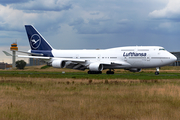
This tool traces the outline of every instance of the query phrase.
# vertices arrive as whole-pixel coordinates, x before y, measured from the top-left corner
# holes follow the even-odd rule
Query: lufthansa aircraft
[[[114,74],[114,69],[123,69],[128,70],[132,72],[140,72],[142,68],[156,68],[156,70],[155,74],[158,75],[159,73],[159,67],[167,65],[172,63],[176,61],[177,59],[176,57],[167,51],[162,47],[156,46],[137,46],[121,47],[99,50],[58,50],[53,48],[36,29],[31,25],[25,25],[26,30],[30,45],[31,49],[27,52],[19,51],[17,52],[27,53],[28,55],[27,56],[19,55],[17,56],[19,57],[30,58],[36,58],[44,60],[49,65],[56,68],[67,68],[81,70],[89,69],[88,74],[101,74],[102,70],[109,69],[106,74]]]

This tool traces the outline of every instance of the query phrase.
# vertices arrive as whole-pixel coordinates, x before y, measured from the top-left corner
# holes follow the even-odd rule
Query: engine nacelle
[[[92,71],[102,71],[103,69],[103,65],[98,63],[91,63],[89,66],[89,70]]]
[[[66,66],[66,62],[62,60],[54,60],[52,63],[52,67],[57,68],[64,68]]]
[[[129,69],[125,69],[128,70],[131,72],[140,72],[142,70],[139,68],[131,68]]]

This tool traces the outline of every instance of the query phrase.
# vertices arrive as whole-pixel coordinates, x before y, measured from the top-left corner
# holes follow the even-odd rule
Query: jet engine
[[[52,63],[52,67],[57,68],[65,68],[66,64],[66,62],[62,60],[54,60]]]
[[[91,63],[89,66],[89,70],[92,71],[102,71],[103,69],[103,65],[98,63]]]
[[[131,72],[140,72],[142,70],[139,68],[129,68],[131,69],[126,69],[124,70],[129,70]]]

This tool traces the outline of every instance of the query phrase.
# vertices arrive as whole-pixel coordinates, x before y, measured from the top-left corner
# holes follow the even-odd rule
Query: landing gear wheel
[[[157,71],[156,70],[155,75],[159,75],[159,72]]]
[[[102,71],[99,71],[98,74],[102,74]]]
[[[102,71],[88,71],[88,74],[102,74]]]
[[[114,74],[114,72],[112,71],[107,71],[106,74]]]

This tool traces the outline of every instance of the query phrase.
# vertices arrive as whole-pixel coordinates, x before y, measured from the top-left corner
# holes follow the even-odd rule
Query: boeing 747
[[[88,74],[101,74],[103,70],[108,69],[107,74],[114,74],[114,69],[123,69],[128,70],[132,72],[140,72],[142,68],[156,68],[156,70],[155,74],[158,75],[159,73],[159,67],[168,65],[176,61],[177,59],[174,55],[169,52],[162,47],[158,46],[138,46],[120,47],[98,50],[58,50],[53,48],[36,29],[31,25],[25,25],[25,27],[31,49],[28,52],[18,51],[21,52],[29,54],[26,56],[22,55],[18,55],[18,57],[29,58],[35,58],[44,60],[49,65],[56,68],[67,68],[81,70],[89,69]]]

